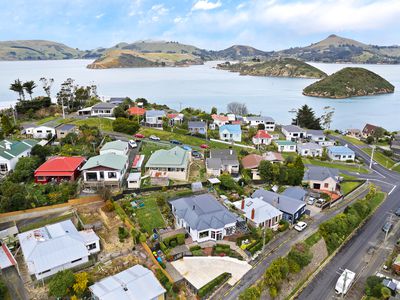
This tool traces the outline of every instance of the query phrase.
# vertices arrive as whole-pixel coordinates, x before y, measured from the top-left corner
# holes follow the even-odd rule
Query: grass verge
[[[374,155],[373,159],[377,162],[384,167],[389,168],[391,168],[395,163],[392,159],[386,156],[382,153],[378,151],[374,151]],[[362,150],[370,156],[372,155],[372,149],[370,148],[363,148]]]
[[[304,164],[310,164],[318,166],[333,168],[334,168],[346,171],[365,174],[368,173],[368,170],[361,166],[351,164],[347,164],[335,162],[329,162],[310,159],[304,158],[306,159],[303,159]]]

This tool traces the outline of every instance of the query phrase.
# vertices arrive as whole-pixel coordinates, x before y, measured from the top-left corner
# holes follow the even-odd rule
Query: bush
[[[72,287],[75,282],[75,278],[73,272],[70,270],[65,270],[57,272],[55,276],[51,278],[48,285],[49,289],[48,294],[57,298],[60,298],[65,297],[69,294]]]
[[[110,212],[115,210],[114,204],[111,200],[107,200],[104,205],[103,205],[101,209],[105,212]]]
[[[135,121],[130,120],[125,118],[120,118],[122,117],[118,118],[117,118],[113,121],[112,126],[114,131],[120,132],[128,134],[134,134],[138,131],[139,127],[139,124]]]
[[[159,243],[161,251],[165,253],[167,249],[166,244],[165,246],[164,242],[160,241],[162,242]]]
[[[201,250],[201,247],[197,245],[198,246],[193,246],[188,249],[192,252],[197,250]]]
[[[285,220],[280,220],[279,225],[279,229],[278,227],[279,232],[282,232],[288,229],[289,225],[289,222]]]
[[[129,234],[125,227],[119,227],[118,229],[118,233],[119,241],[122,242],[129,236]]]
[[[175,239],[173,240],[171,240],[169,244],[171,248],[173,248],[177,246],[177,243]]]
[[[204,297],[209,294],[213,291],[224,282],[229,278],[231,277],[231,274],[226,272],[225,272],[214,279],[199,289],[198,294],[199,297]]]
[[[288,255],[288,259],[289,261],[293,261],[297,264],[299,265],[300,269],[302,269],[310,263],[312,258],[312,254],[310,253],[309,248],[305,243],[296,243],[292,248]]]
[[[374,297],[378,299],[380,299],[382,296],[382,288],[384,287],[382,283],[383,280],[384,279],[376,276],[371,276],[367,278],[366,282],[365,293],[367,296]]]
[[[185,234],[183,233],[179,234],[176,235],[177,240],[177,244],[180,245],[184,245],[185,243]]]

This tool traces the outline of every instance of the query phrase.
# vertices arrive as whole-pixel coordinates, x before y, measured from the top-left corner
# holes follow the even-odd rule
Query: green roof
[[[82,170],[85,170],[100,166],[101,166],[117,170],[119,170],[123,169],[126,164],[128,157],[125,155],[119,155],[112,153],[107,153],[105,154],[104,154],[92,157],[86,162],[82,168]]]
[[[275,140],[277,141],[273,141],[278,145],[296,145],[296,143],[292,141],[286,140]]]
[[[33,140],[11,141],[13,140],[1,140],[0,143],[0,156],[8,160],[9,160],[21,154],[27,150],[31,148],[38,143],[37,141]],[[10,144],[10,149],[6,149],[6,144]]]
[[[100,150],[100,151],[109,150],[114,150],[123,151],[127,148],[128,144],[126,141],[115,140],[117,141],[113,141],[105,143],[101,149]]]
[[[162,149],[155,151],[151,156],[146,164],[146,168],[159,167],[167,167],[182,168],[186,168],[188,164],[189,160],[189,152],[185,150],[177,146],[168,150]]]

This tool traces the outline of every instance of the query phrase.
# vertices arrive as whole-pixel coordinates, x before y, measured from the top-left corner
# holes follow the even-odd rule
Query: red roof
[[[140,116],[145,114],[146,111],[147,110],[139,107],[132,107],[127,110],[130,115],[140,115]]]
[[[44,163],[37,169],[35,170],[34,175],[37,176],[63,176],[67,173],[72,175],[86,159],[83,157],[53,157],[48,160]]]
[[[253,137],[255,138],[259,138],[270,139],[273,137],[265,130],[258,130],[255,136]]]
[[[229,120],[227,116],[212,114],[211,116],[213,120],[224,121],[224,122],[228,122]]]

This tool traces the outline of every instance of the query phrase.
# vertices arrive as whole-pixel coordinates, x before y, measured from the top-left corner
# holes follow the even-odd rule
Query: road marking
[[[395,184],[394,186],[388,194],[389,195],[395,190],[397,186]]]

